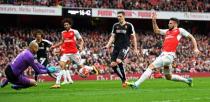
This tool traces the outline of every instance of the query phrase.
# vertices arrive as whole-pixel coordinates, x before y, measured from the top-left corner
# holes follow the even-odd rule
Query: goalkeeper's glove
[[[48,73],[54,73],[58,71],[58,69],[54,66],[50,66],[48,68],[47,66],[47,70],[50,72]]]

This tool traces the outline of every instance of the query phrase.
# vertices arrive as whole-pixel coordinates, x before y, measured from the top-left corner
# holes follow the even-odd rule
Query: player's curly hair
[[[44,37],[44,32],[40,29],[35,30],[33,31],[33,35],[36,37],[38,35],[42,35],[40,36]]]
[[[67,23],[69,23],[71,26],[73,23],[73,22],[71,18],[65,18],[62,20],[62,24]]]

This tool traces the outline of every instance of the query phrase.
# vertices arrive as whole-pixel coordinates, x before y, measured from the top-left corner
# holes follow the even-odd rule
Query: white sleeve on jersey
[[[42,40],[46,42],[50,45],[52,45],[54,44],[50,41],[46,39],[44,39]]]
[[[77,31],[79,30],[74,30],[75,35],[76,39],[81,39],[82,38],[79,32]]]
[[[135,32],[133,24],[130,23],[132,31],[132,35],[135,35]]]
[[[160,31],[161,36],[162,35],[166,35],[166,33],[168,29],[159,29]]]
[[[118,23],[115,23],[112,28],[111,34],[114,35],[115,35],[114,31],[115,25]]]
[[[180,34],[183,36],[188,37],[190,33],[184,29],[183,28],[179,28]]]

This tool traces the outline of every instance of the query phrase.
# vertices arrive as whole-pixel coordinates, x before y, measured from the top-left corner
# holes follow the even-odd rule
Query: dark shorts
[[[126,57],[128,53],[129,49],[129,47],[121,49],[114,49],[111,55],[111,61],[114,62],[117,60],[115,59],[119,59],[124,60]]]
[[[28,78],[24,75],[22,74],[18,76],[15,76],[12,69],[10,65],[9,64],[5,70],[6,77],[10,83],[11,81],[12,84],[21,85],[30,85],[30,81],[29,78]]]

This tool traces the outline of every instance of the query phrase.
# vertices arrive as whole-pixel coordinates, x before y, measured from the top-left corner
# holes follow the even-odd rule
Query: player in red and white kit
[[[197,47],[197,43],[194,37],[188,32],[184,29],[182,28],[178,28],[179,20],[175,18],[170,18],[168,26],[169,26],[169,29],[164,29],[166,30],[160,29],[158,27],[156,21],[156,14],[154,13],[152,13],[152,21],[154,32],[163,35],[165,35],[165,38],[163,43],[162,52],[160,56],[156,58],[156,60],[152,63],[150,64],[146,70],[142,75],[136,82],[132,83],[128,82],[127,84],[133,88],[138,88],[138,86],[142,84],[147,78],[149,78],[153,71],[152,70],[156,68],[164,67],[164,71],[165,77],[168,81],[169,80],[180,82],[183,82],[189,85],[190,86],[192,86],[192,79],[190,78],[185,78],[178,75],[172,74],[170,69],[172,69],[172,63],[175,57],[176,57],[175,55],[176,49],[182,36],[189,38],[190,38],[193,44],[194,48],[193,50],[195,54],[199,54],[200,52]]]
[[[81,61],[81,57],[79,51],[80,49],[80,51],[83,50],[83,46],[84,42],[80,34],[77,30],[71,28],[72,22],[72,20],[67,18],[65,19],[64,19],[62,23],[64,24],[64,26],[65,30],[60,34],[62,34],[62,38],[60,42],[55,45],[52,46],[51,49],[58,47],[61,47],[61,52],[62,54],[60,60],[60,64],[61,70],[58,75],[56,79],[56,84],[51,87],[52,88],[60,88],[60,82],[62,74],[64,77],[64,84],[72,83],[74,81],[67,82],[67,79],[70,75],[69,71],[66,71],[66,67],[67,63],[68,60],[73,61],[77,64],[79,68],[81,68],[83,67],[83,63]],[[98,72],[94,66],[84,66],[90,71],[95,71],[97,75]],[[77,43],[78,41],[79,50],[77,48]]]

